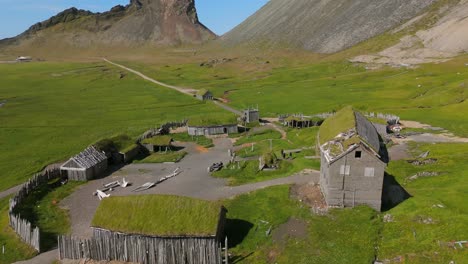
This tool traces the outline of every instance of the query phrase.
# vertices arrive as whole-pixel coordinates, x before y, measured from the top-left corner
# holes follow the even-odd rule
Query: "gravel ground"
[[[81,187],[60,204],[69,209],[72,222],[72,236],[89,237],[93,234],[89,227],[99,203],[98,197],[92,195],[97,189],[102,188],[103,184],[124,178],[133,184],[126,188],[117,188],[110,195],[121,196],[151,194],[166,194],[184,196],[208,200],[215,200],[232,197],[240,194],[275,185],[298,183],[307,183],[313,181],[317,182],[320,174],[314,170],[284,178],[263,182],[233,187],[226,186],[226,180],[211,177],[207,169],[212,163],[222,161],[226,164],[229,160],[228,149],[232,148],[231,139],[219,138],[214,140],[215,147],[204,153],[197,152],[195,144],[185,144],[185,150],[189,153],[180,163],[174,164],[132,164],[124,167],[105,178],[92,181]],[[131,192],[135,188],[147,182],[153,182],[169,174],[178,167],[182,170],[181,174],[143,192]]]

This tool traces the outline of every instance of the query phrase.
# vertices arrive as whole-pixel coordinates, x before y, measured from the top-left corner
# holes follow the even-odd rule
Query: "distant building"
[[[367,205],[379,211],[381,210],[383,182],[386,164],[383,157],[385,152],[385,146],[381,143],[381,139],[376,129],[371,122],[358,112],[355,112],[351,107],[347,107],[326,120],[321,126],[318,139],[321,155],[321,172],[320,183],[323,194],[326,201],[329,206],[347,207],[352,207],[360,205]]]
[[[28,62],[32,61],[32,57],[26,56],[21,56],[17,57],[16,61],[19,62]]]
[[[243,121],[245,121],[247,123],[251,123],[258,122],[260,119],[259,111],[258,109],[250,108],[243,111]]]
[[[199,90],[196,94],[196,98],[203,101],[209,100],[213,100],[213,94],[209,91],[205,89],[203,89]]]
[[[238,121],[237,116],[233,115],[231,116],[218,118],[214,119],[208,118],[203,117],[190,119],[187,124],[188,134],[194,136],[198,136],[202,135],[207,136],[212,135],[229,134],[238,133]]]
[[[66,172],[69,180],[76,181],[85,181],[89,180],[94,179],[100,176],[107,170],[108,164],[108,159],[105,153],[97,150],[93,145],[82,152],[75,156],[71,158],[65,163],[59,169]]]
[[[198,136],[202,135],[207,136],[212,135],[229,134],[238,133],[238,125],[236,124],[214,125],[209,125],[193,126],[189,124],[188,127],[188,134],[194,136]]]

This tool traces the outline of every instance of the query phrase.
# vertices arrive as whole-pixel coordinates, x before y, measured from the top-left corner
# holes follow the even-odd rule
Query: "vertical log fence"
[[[36,174],[21,187],[21,188],[9,202],[9,223],[12,228],[18,235],[23,241],[31,246],[40,253],[40,231],[38,227],[34,227],[29,221],[21,217],[21,215],[17,213],[17,209],[27,196],[36,189],[39,185],[46,184],[49,180],[60,178],[61,174],[59,168],[52,168]]]
[[[151,263],[172,264],[180,264],[184,263],[197,264],[218,264],[227,263],[227,244],[223,246],[221,242],[217,241],[215,237],[157,237],[129,234],[125,234],[102,229],[95,229],[92,239],[83,239],[67,236],[59,236],[58,241],[59,259],[91,259],[99,261],[113,261],[129,262],[147,264]]]

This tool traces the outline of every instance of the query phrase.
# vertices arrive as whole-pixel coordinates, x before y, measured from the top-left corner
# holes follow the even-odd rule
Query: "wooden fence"
[[[145,139],[160,135],[168,134],[171,128],[175,128],[184,127],[186,126],[188,121],[186,120],[181,120],[183,121],[179,121],[169,122],[164,124],[159,128],[154,128],[149,130],[145,132],[137,139],[137,143],[139,143]]]
[[[38,227],[34,227],[30,222],[23,218],[18,214],[16,212],[17,207],[21,204],[24,199],[39,186],[46,183],[51,180],[59,178],[61,175],[59,168],[53,168],[34,175],[29,181],[24,184],[14,197],[10,199],[9,204],[9,221],[10,225],[23,241],[30,245],[39,252],[40,250],[40,231]]]
[[[375,118],[384,119],[391,123],[397,123],[400,121],[400,117],[392,114],[383,113],[369,112],[361,112],[363,115],[369,118]],[[286,118],[290,117],[291,116],[297,116],[301,117],[310,118],[316,117],[325,119],[330,117],[334,115],[336,113],[332,112],[324,112],[326,113],[322,113],[313,115],[303,115],[302,113],[296,114],[282,114],[278,115],[278,118],[280,122],[284,122]]]
[[[215,237],[155,237],[117,233],[101,229],[95,229],[93,238],[89,239],[81,239],[68,236],[58,236],[58,247],[60,259],[91,259],[99,261],[115,261],[139,263],[182,264],[182,263],[201,264],[223,264],[223,249],[221,243],[217,241]]]

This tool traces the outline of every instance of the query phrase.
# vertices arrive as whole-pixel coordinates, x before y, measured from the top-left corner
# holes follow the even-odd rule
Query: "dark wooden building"
[[[383,182],[386,165],[384,157],[385,153],[385,146],[382,142],[376,129],[371,122],[358,112],[355,112],[351,107],[347,107],[326,120],[321,127],[318,138],[321,155],[321,172],[320,183],[323,194],[326,201],[329,206],[345,207],[352,207],[360,205],[367,205],[379,211],[381,210]]]
[[[108,159],[105,153],[96,149],[94,146],[90,146],[82,152],[75,156],[71,158],[60,167],[60,170],[64,171],[67,175],[69,180],[76,181],[85,181],[90,180],[96,178],[100,176],[107,170],[108,164]]]
[[[203,101],[209,100],[213,100],[213,94],[209,91],[205,89],[203,89],[199,90],[196,94],[196,98]]]

